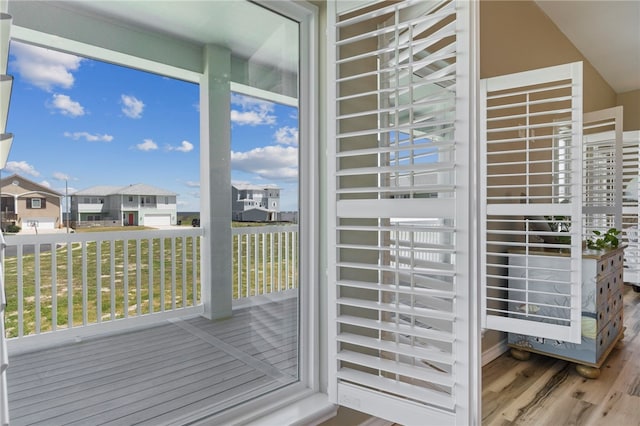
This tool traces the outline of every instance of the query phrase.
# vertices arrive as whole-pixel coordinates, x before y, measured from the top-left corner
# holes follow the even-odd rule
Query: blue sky
[[[144,183],[177,192],[178,211],[199,211],[199,90],[198,85],[12,41],[10,49],[9,71],[14,78],[7,130],[15,135],[4,176],[14,172],[64,194],[67,181],[70,193],[96,185],[123,185]],[[281,210],[297,210],[298,109],[233,93],[231,102],[232,140],[232,182],[262,185],[275,185],[282,188]]]

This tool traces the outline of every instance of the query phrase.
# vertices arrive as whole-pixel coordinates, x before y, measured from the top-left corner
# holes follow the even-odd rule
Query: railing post
[[[204,50],[204,69],[200,86],[200,137],[201,225],[205,231],[202,246],[201,258],[202,284],[202,301],[204,305],[204,314],[207,318],[214,319],[229,317],[232,313],[232,233],[230,156],[231,152],[230,135],[230,95],[231,54],[229,49],[213,45],[207,45]]]

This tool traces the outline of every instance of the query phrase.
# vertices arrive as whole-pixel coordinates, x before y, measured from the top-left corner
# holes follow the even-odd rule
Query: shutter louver
[[[434,424],[467,424],[471,422],[470,360],[473,356],[469,341],[471,319],[469,240],[470,76],[469,31],[473,4],[448,0],[382,2],[338,15],[335,24],[336,119],[335,140],[335,178],[335,223],[331,224],[330,246],[336,245],[335,259],[330,259],[330,319],[332,323],[330,361],[334,368],[329,393],[336,403],[404,424],[422,423],[427,415]]]
[[[574,63],[481,80],[481,191],[481,264],[483,324],[486,328],[579,343],[581,336],[581,298],[582,213],[582,63]]]

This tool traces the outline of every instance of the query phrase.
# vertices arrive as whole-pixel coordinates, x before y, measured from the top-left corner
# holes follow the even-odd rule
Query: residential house
[[[232,208],[233,220],[237,221],[256,222],[264,222],[277,221],[279,217],[280,207],[280,188],[270,185],[262,186],[246,184],[236,184],[232,186]]]
[[[114,224],[120,226],[127,226],[136,225],[153,227],[173,225],[177,225],[177,194],[173,192],[145,184],[140,183],[121,187],[117,186],[95,186],[75,192],[71,195],[71,219],[73,226],[90,226],[98,224]]]
[[[16,225],[22,228],[47,229],[55,229],[63,226],[62,202],[64,194],[19,175],[14,174],[0,180],[1,194],[2,226],[5,230],[7,225]]]
[[[607,64],[621,65],[638,51],[619,52],[607,37],[620,32],[632,34],[619,44],[634,40],[636,32],[637,2],[453,1],[110,2],[30,2],[6,0],[1,3],[13,17],[12,38],[200,83],[201,140],[202,316],[219,321],[234,316],[231,294],[232,273],[230,153],[230,91],[235,90],[263,99],[298,103],[300,122],[301,193],[300,246],[301,283],[296,308],[299,367],[295,381],[261,393],[251,389],[224,413],[215,410],[216,401],[181,417],[182,423],[253,424],[315,424],[327,419],[334,424],[351,424],[350,416],[359,412],[403,424],[480,424],[481,358],[505,351],[504,334],[480,328],[486,300],[482,298],[484,237],[481,226],[487,195],[486,171],[482,169],[488,91],[499,100],[502,83],[487,87],[485,79],[544,68],[550,83],[532,79],[533,72],[513,78],[528,87],[504,89],[526,97],[506,131],[514,142],[526,141],[528,147],[511,153],[515,163],[531,165],[519,157],[534,153],[538,164],[526,178],[527,197],[523,206],[509,198],[511,210],[493,211],[493,222],[499,225],[521,223],[523,210],[550,197],[554,125],[560,123],[575,134],[571,146],[580,146],[582,113],[624,106],[624,130],[640,130],[640,86],[626,79],[637,75],[637,65],[620,76],[609,77]],[[565,16],[596,36],[579,48],[542,10],[556,7],[571,8]],[[534,108],[547,88],[562,92],[563,111],[546,123],[538,121],[547,113]],[[492,182],[497,186],[522,185],[508,170]],[[602,47],[605,62],[589,61],[588,47]],[[416,185],[413,176],[437,175],[436,184]],[[258,365],[246,352],[226,346],[226,350]],[[622,11],[610,23],[605,12]],[[513,239],[526,238],[515,228],[510,230]],[[290,21],[269,27],[280,16]],[[530,209],[545,214],[545,204]],[[554,214],[572,206],[554,206]],[[437,152],[431,161],[416,160]],[[208,344],[218,338],[200,335]],[[271,317],[276,324],[281,311]],[[262,325],[256,317],[251,326]],[[204,388],[202,398],[211,396]]]

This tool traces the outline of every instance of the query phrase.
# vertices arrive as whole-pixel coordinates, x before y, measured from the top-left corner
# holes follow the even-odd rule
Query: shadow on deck
[[[234,310],[233,318],[212,322],[200,316],[160,322],[153,326],[124,333],[94,337],[77,343],[9,357],[8,387],[11,424],[84,425],[178,424],[205,414],[219,411],[298,380],[298,314],[296,297],[280,301]]]

